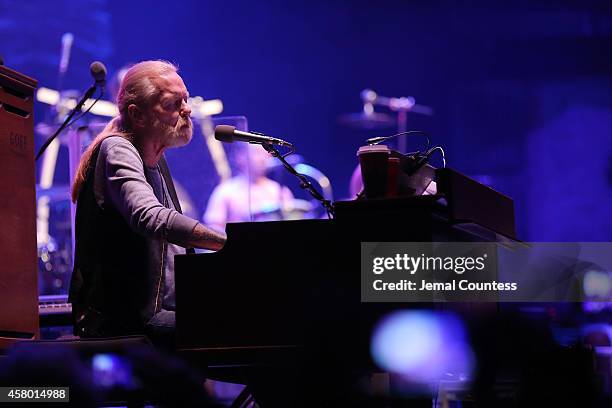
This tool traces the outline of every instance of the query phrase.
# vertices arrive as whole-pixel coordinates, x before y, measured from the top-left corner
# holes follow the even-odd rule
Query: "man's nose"
[[[183,103],[180,114],[183,117],[190,117],[192,111],[191,108],[187,102],[183,102]]]

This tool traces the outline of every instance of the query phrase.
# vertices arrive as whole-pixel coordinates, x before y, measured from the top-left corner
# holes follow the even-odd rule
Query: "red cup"
[[[400,162],[400,158],[396,157],[389,157],[388,160],[387,185],[386,192],[386,197],[391,198],[398,196],[399,188]]]
[[[389,148],[385,145],[374,145],[372,146],[363,146],[359,148],[357,155],[359,159],[365,196],[367,198],[382,198],[386,196],[387,191],[388,169],[388,163],[390,152]]]

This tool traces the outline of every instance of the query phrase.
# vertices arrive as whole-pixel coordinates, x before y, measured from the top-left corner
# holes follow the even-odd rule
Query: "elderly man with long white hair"
[[[188,92],[174,65],[164,61],[145,61],[134,65],[127,72],[121,83],[117,98],[119,113],[94,140],[83,155],[73,184],[72,199],[77,203],[75,260],[70,290],[75,334],[84,337],[103,337],[145,333],[162,346],[172,347],[175,327],[174,270],[174,255],[184,253],[186,248],[220,249],[225,241],[225,236],[182,214],[164,154],[166,148],[185,146],[192,139],[193,127],[190,117],[191,110],[187,103]]]

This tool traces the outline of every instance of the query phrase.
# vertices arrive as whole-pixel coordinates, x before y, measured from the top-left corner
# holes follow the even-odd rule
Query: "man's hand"
[[[225,233],[218,232],[199,223],[193,228],[192,237],[187,244],[190,246],[205,249],[213,250],[217,251],[223,247],[225,243],[227,238]]]

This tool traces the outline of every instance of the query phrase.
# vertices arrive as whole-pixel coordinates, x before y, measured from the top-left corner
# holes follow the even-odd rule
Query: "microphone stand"
[[[66,118],[60,127],[55,131],[53,135],[48,138],[46,142],[42,145],[39,151],[36,156],[35,160],[37,161],[48,147],[53,141],[66,127],[77,111],[81,111],[84,104],[93,94],[97,88],[99,82],[97,82],[89,88],[75,107]]]
[[[279,159],[285,169],[291,174],[298,178],[300,182],[299,186],[310,194],[314,198],[320,202],[326,210],[329,218],[332,219],[335,211],[331,201],[326,199],[317,191],[309,180],[302,174],[297,172],[293,166],[286,161],[284,157],[273,145],[266,143],[262,143],[261,146],[271,155]]]

